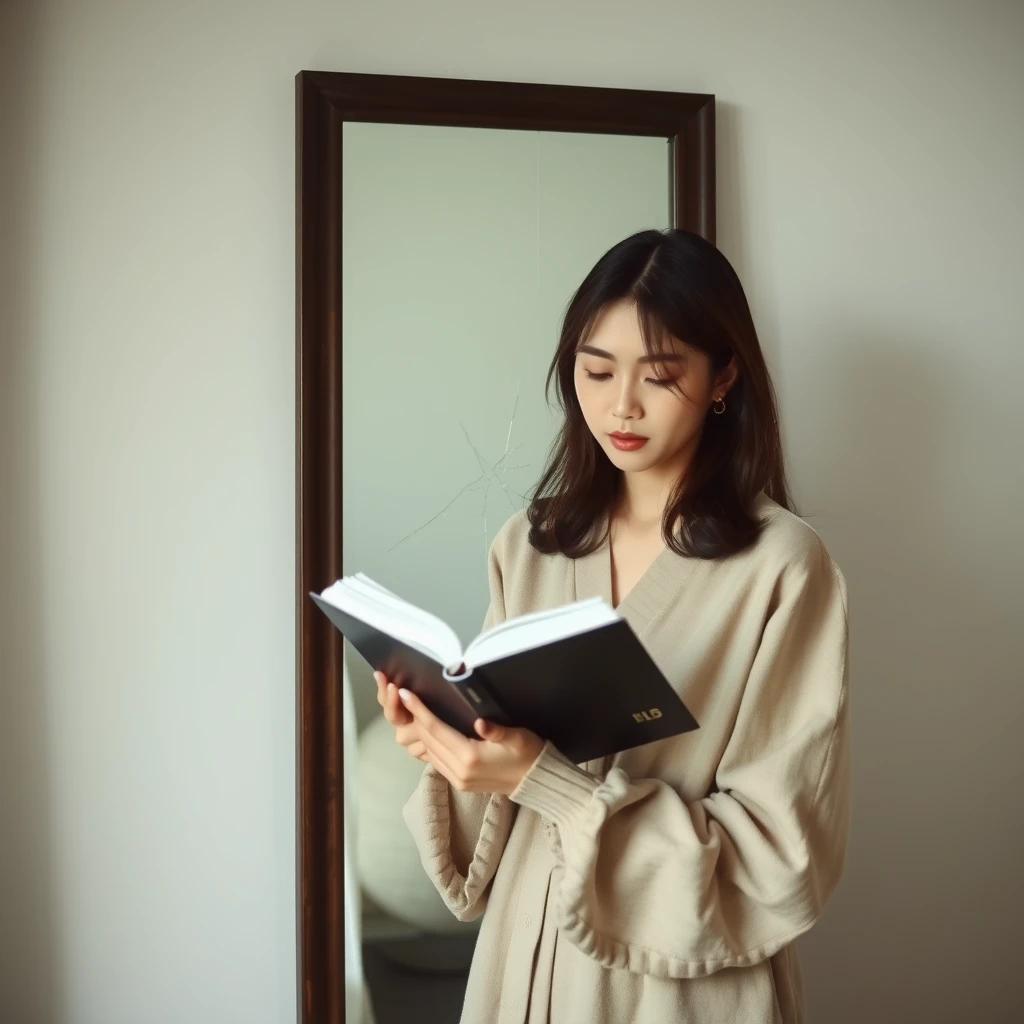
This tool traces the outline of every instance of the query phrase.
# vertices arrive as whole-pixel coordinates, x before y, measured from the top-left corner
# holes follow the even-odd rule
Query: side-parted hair
[[[576,557],[593,551],[604,539],[594,528],[610,510],[620,490],[621,473],[606,456],[586,424],[575,390],[574,371],[577,348],[587,343],[603,310],[624,299],[636,307],[646,353],[663,352],[670,337],[708,354],[713,378],[735,357],[740,376],[727,394],[725,413],[707,415],[695,456],[668,503],[663,523],[663,539],[678,554],[708,559],[725,557],[752,545],[761,531],[752,506],[760,490],[786,509],[793,508],[785,473],[775,392],[767,369],[741,282],[726,257],[711,243],[689,231],[651,229],[630,236],[604,254],[583,281],[567,307],[558,345],[547,376],[547,395],[554,380],[564,421],[529,504],[530,542],[538,551]]]

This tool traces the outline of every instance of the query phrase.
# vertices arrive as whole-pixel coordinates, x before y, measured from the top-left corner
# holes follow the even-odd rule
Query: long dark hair
[[[623,299],[636,305],[646,352],[655,353],[666,334],[708,354],[714,376],[735,357],[740,375],[728,394],[725,414],[707,416],[695,456],[667,506],[662,527],[665,542],[679,554],[709,559],[727,556],[752,545],[761,529],[752,507],[760,490],[786,509],[793,508],[785,473],[775,393],[740,280],[724,255],[712,243],[686,230],[649,230],[634,234],[605,253],[584,280],[566,308],[559,343],[547,376],[548,397],[553,379],[565,418],[542,476],[533,491],[529,508],[530,544],[542,552],[577,557],[594,550],[604,539],[594,531],[619,494],[622,473],[610,462],[587,427],[574,387],[576,348],[586,343],[603,309]]]

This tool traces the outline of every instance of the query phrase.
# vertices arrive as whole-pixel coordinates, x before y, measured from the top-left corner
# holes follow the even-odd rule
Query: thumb
[[[503,742],[506,736],[507,729],[500,725],[493,723],[481,718],[475,721],[475,727],[478,734],[482,738],[491,742]]]

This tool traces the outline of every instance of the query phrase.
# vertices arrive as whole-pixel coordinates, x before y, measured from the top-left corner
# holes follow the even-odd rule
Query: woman
[[[400,743],[428,766],[404,813],[428,873],[452,912],[464,921],[484,915],[467,987],[463,1022],[791,1023],[804,1020],[801,975],[793,941],[816,922],[843,869],[849,814],[846,593],[843,578],[816,534],[790,511],[774,394],[741,284],[727,260],[713,245],[685,231],[644,231],[614,246],[588,274],[567,311],[548,383],[555,377],[566,421],[529,508],[508,520],[490,548],[490,605],[485,624],[600,594],[627,620],[701,724],[697,731],[575,766],[540,736],[478,720],[479,739],[467,739],[435,718],[419,701],[378,674],[378,697]]]

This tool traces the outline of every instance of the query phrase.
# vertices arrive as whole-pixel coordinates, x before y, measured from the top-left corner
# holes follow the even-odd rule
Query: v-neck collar
[[[689,571],[693,560],[679,555],[666,545],[659,552],[621,601],[615,610],[628,621],[634,632],[639,633],[671,600],[684,573]],[[595,550],[574,560],[574,587],[576,600],[599,596],[612,606],[612,580],[610,538],[606,515],[600,524],[603,534],[602,540]]]

